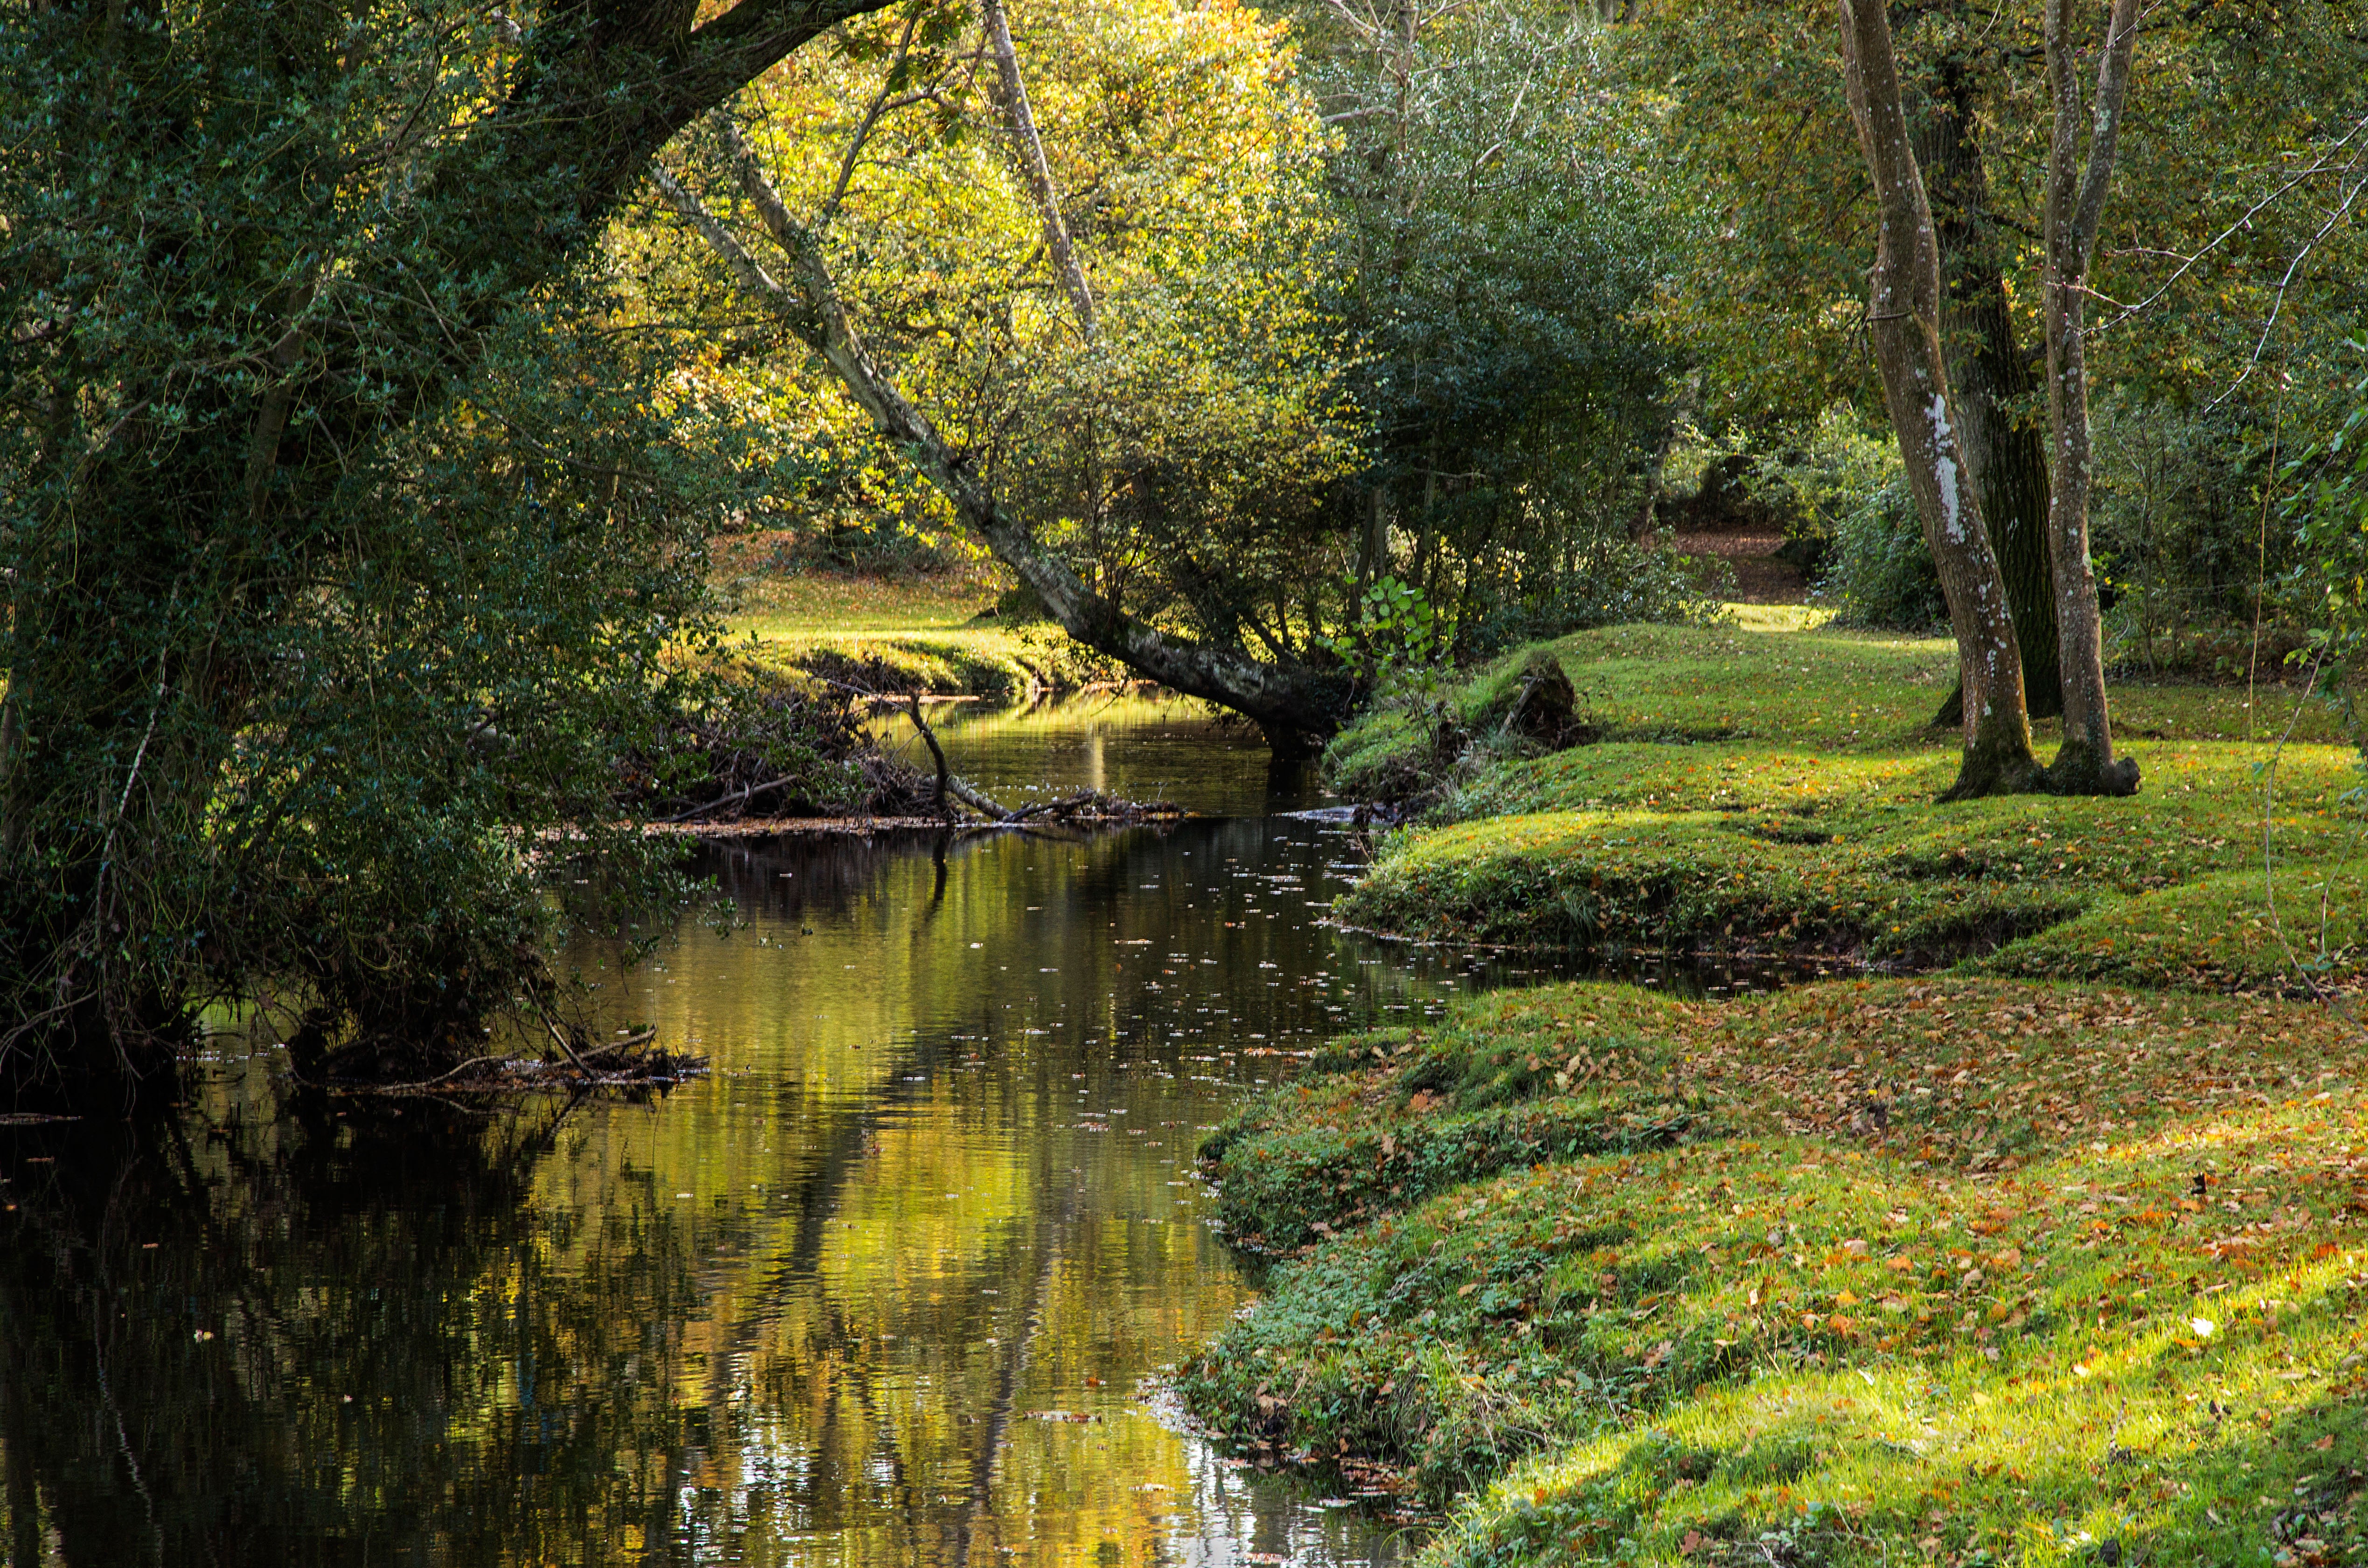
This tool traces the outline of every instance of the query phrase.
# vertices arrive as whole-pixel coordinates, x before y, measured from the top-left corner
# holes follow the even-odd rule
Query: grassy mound
[[[1373,1479],[1379,1466],[1440,1504],[1462,1495],[1431,1562],[2315,1562],[2367,1555],[2362,1291],[2368,1289],[2368,1129],[2355,1087],[2368,1036],[2328,1012],[2279,1001],[2146,995],[1972,979],[1841,983],[1721,1006],[1691,1006],[1612,987],[1560,987],[1474,1004],[1429,1036],[1381,1035],[1333,1052],[1326,1076],[1281,1089],[1211,1144],[1234,1223],[1336,1233],[1279,1269],[1261,1306],[1180,1375],[1192,1407],[1259,1453]],[[1546,1159],[1481,1129],[1523,1111],[1593,1145]]]
[[[2116,689],[2118,731],[2146,772],[2135,801],[2021,797],[1935,806],[1957,766],[1953,736],[1922,728],[1952,667],[1947,644],[1831,632],[1645,627],[1587,633],[1554,645],[1607,739],[1541,756],[1497,758],[1465,775],[1418,828],[1395,836],[1338,913],[1349,924],[1424,938],[1597,950],[1666,949],[1827,954],[1915,968],[1975,960],[1988,972],[2218,988],[2353,984],[2362,977],[2363,858],[2356,751],[2335,744],[2339,715],[2278,692],[2278,711],[2250,724],[2245,687],[2156,686]],[[1343,736],[1335,752],[1373,766],[1404,716],[1383,714]],[[2305,738],[2279,747],[2241,737],[2273,719]],[[2261,876],[2264,829],[2275,853],[2276,875]],[[1474,694],[1501,683],[1493,670],[1474,680]]]

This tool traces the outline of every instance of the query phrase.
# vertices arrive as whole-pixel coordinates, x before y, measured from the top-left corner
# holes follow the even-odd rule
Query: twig
[[[839,210],[849,186],[862,149],[883,113],[926,99],[928,94],[913,95],[891,102],[898,70],[906,59],[922,15],[917,6],[910,15],[887,71],[883,73],[882,88],[861,119],[847,146],[836,181],[817,220],[817,226],[826,225]]]
[[[785,776],[690,808],[675,815],[656,820],[655,825],[666,825],[679,823],[727,806],[743,802],[755,796],[793,782],[791,778]]]
[[[423,1091],[438,1085],[472,1069],[488,1064],[506,1062],[510,1059],[495,1055],[484,1055],[467,1060],[447,1072],[430,1079],[397,1084],[357,1085],[340,1088],[336,1091],[349,1094],[395,1094]],[[306,1083],[302,1077],[291,1074],[299,1083]]]
[[[2271,927],[2283,952],[2315,1001],[2324,1004],[2328,1000],[2294,950],[2283,931],[2275,899],[2272,852],[2274,785],[2276,767],[2305,706],[2316,693],[2318,675],[2327,653],[2324,643],[2315,657],[2302,694],[2264,768],[2263,822],[2264,890]]]

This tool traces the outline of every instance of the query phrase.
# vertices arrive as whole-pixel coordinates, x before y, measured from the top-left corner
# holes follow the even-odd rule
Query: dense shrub
[[[1816,599],[1835,607],[1838,621],[1845,626],[1920,631],[1946,625],[1947,606],[1903,475],[1896,474],[1836,518],[1827,566],[1815,589]]]
[[[2118,395],[2100,402],[2093,415],[2099,483],[2091,518],[2092,548],[2107,608],[2108,656],[2118,664],[2153,673],[2207,661],[2214,641],[2197,634],[2251,622],[2259,592],[2291,565],[2296,552],[2291,533],[2272,527],[2260,493],[2270,457],[2266,440],[2234,411],[2186,410]]]

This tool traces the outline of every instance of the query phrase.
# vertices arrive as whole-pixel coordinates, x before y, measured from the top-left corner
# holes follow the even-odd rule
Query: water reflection
[[[1255,816],[1315,803],[1319,792],[1312,761],[1273,761],[1254,726],[1212,714],[1207,704],[1167,694],[1133,689],[1078,692],[1015,705],[962,702],[930,705],[927,717],[945,745],[952,769],[1009,806],[1085,787],[1143,801],[1166,801],[1204,816]],[[881,734],[913,746],[910,722],[899,714],[882,713],[874,722]],[[927,756],[914,749],[907,760],[927,770]]]
[[[597,949],[579,954],[620,1024],[645,1019],[713,1056],[715,1073],[654,1105],[542,1101],[481,1113],[421,1100],[281,1099],[276,1051],[233,1040],[195,1076],[180,1119],[151,1128],[98,1121],[1,1131],[0,1449],[12,1561],[30,1562],[1387,1563],[1409,1554],[1395,1528],[1237,1470],[1162,1422],[1139,1386],[1242,1307],[1247,1287],[1210,1229],[1189,1161],[1199,1131],[1326,1032],[1372,1017],[1420,1016],[1486,976],[1455,957],[1383,952],[1317,924],[1346,875],[1346,841],[1321,824],[1250,820],[1097,835],[782,843],[708,852],[748,924],[727,939],[694,930],[651,968],[620,974]]]
[[[575,954],[616,1026],[655,1023],[667,1045],[708,1052],[714,1073],[651,1105],[544,1100],[480,1110],[423,1100],[288,1098],[272,1043],[224,1038],[173,1122],[0,1128],[0,1494],[12,1563],[533,1564],[1400,1563],[1412,1545],[1394,1526],[1243,1471],[1161,1420],[1144,1381],[1221,1328],[1249,1299],[1190,1171],[1198,1133],[1337,1029],[1435,1016],[1456,994],[1546,975],[1540,962],[1376,945],[1321,924],[1357,866],[1340,826],[1266,814],[1312,803],[1310,780],[1189,704],[1094,693],[1064,706],[937,713],[957,769],[1006,798],[1086,785],[1178,801],[1203,819],[1098,835],[1042,833],[781,841],[701,851],[746,923],[727,938],[693,927],[654,965],[627,972],[597,948]],[[1723,988],[1754,977],[1669,971],[1641,978]]]

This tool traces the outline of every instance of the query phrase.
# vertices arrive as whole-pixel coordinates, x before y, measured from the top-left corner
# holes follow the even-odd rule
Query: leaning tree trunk
[[[1937,238],[1903,111],[1892,35],[1882,0],[1839,0],[1846,93],[1876,191],[1880,231],[1867,319],[1891,419],[1950,612],[1964,698],[1961,772],[1944,800],[2032,790],[2041,777],[2032,748],[2020,653],[2001,574],[1987,535],[1952,409],[1939,329],[1940,287]]]
[[[1089,344],[1098,340],[1099,327],[1091,290],[1060,210],[1058,191],[1036,125],[1002,0],[985,0],[984,30],[997,64],[998,97],[1012,138],[1015,155],[1037,205],[1047,250],[1075,311],[1082,337]]]
[[[2011,405],[2033,400],[2041,385],[2014,333],[1969,75],[1960,61],[1941,62],[1937,87],[1913,122],[1912,149],[1927,181],[1944,282],[1940,324],[1952,402],[1972,481],[1999,564],[2022,665],[2027,706],[2033,718],[2062,712],[2058,642],[2048,541],[2048,456],[2044,431],[2038,421]],[[1953,727],[1963,721],[1961,687],[1944,703],[1934,722]]]
[[[1233,709],[1258,722],[1278,755],[1298,755],[1338,728],[1350,694],[1345,676],[1292,664],[1263,662],[1240,650],[1175,638],[1124,613],[1116,602],[1095,592],[1003,507],[972,464],[902,392],[846,313],[815,237],[791,215],[735,128],[720,123],[739,185],[788,263],[786,278],[777,280],[687,188],[662,169],[653,175],[667,201],[696,229],[746,290],[825,360],[847,392],[950,503],[965,527],[1033,590],[1070,635],[1155,681]]]
[[[2089,271],[2111,177],[2138,25],[2137,0],[2113,0],[2100,65],[2085,168],[2080,156],[2081,97],[2073,57],[2071,0],[2047,0],[2044,40],[2055,114],[2048,164],[2043,302],[2049,367],[2048,402],[2053,482],[2050,517],[2057,615],[2063,646],[2064,740],[2047,776],[2050,788],[2066,794],[2133,795],[2140,778],[2135,761],[2113,756],[2102,670],[2100,614],[2089,545],[2088,507],[2093,472],[2085,366],[2085,307]]]

